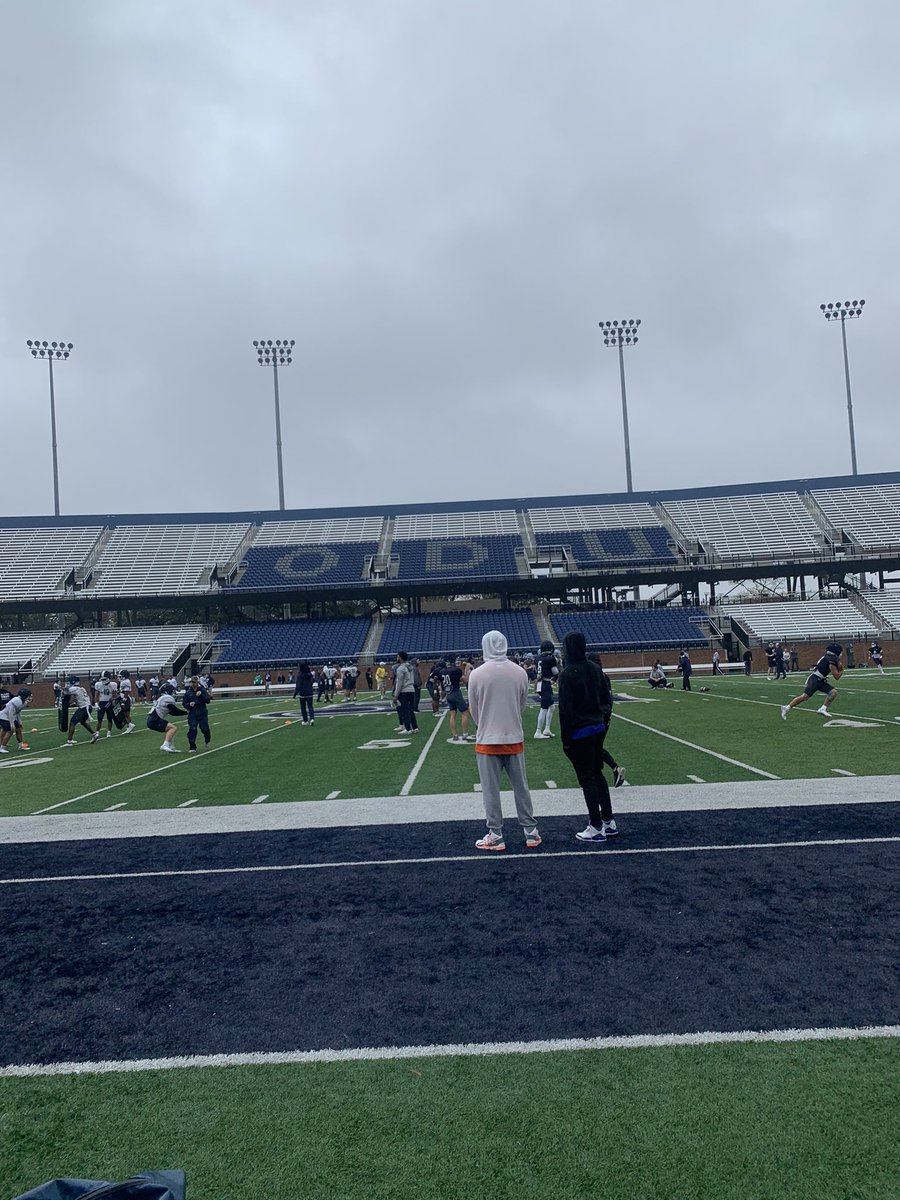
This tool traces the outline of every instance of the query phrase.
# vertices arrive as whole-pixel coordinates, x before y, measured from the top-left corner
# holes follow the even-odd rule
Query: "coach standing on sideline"
[[[522,715],[528,696],[528,677],[526,671],[507,657],[507,638],[498,631],[490,631],[482,639],[483,664],[470,673],[468,681],[468,699],[470,711],[477,724],[476,755],[488,830],[486,835],[475,844],[478,849],[505,851],[502,829],[502,808],[500,794],[501,772],[505,770],[513,788],[518,818],[524,832],[527,847],[536,848],[542,843],[535,823],[532,802],[525,772]]]
[[[208,690],[201,683],[197,675],[191,677],[190,682],[184,693],[182,702],[188,716],[188,727],[187,732],[190,752],[196,752],[196,743],[198,726],[203,735],[205,743],[208,747],[211,739],[207,707],[211,700],[211,696]]]

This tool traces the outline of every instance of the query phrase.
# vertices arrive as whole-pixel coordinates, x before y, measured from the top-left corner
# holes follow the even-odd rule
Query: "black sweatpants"
[[[399,722],[407,732],[418,728],[416,714],[414,706],[414,692],[402,692],[398,698],[398,710]]]
[[[609,788],[603,773],[605,732],[570,742],[568,748],[564,747],[564,751],[574,767],[579,784],[582,789],[591,824],[595,829],[600,829],[602,820],[613,820],[613,815]]]
[[[691,675],[684,673],[682,686],[683,690],[691,690]]]
[[[190,709],[188,713],[187,728],[188,742],[191,749],[196,748],[197,733],[198,727],[204,736],[205,745],[210,743],[210,728],[206,706],[201,707]]]
[[[301,715],[301,720],[305,722],[310,722],[314,721],[314,711],[313,698],[301,695],[298,697]]]

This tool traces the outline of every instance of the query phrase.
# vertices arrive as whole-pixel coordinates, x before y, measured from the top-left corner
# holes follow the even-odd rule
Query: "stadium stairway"
[[[559,645],[559,640],[556,635],[550,622],[549,617],[544,605],[540,604],[535,604],[530,607],[542,641],[547,640]]]
[[[850,584],[846,582],[847,597],[860,612],[879,630],[892,636],[893,628],[888,620],[872,606],[858,590]]]
[[[359,658],[364,662],[375,661],[384,630],[386,622],[382,620],[380,612],[376,612],[372,618],[371,625]]]

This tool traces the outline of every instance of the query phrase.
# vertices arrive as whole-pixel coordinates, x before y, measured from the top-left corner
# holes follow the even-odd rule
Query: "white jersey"
[[[94,685],[95,695],[98,703],[107,704],[112,700],[118,690],[114,681],[100,679]]]
[[[153,711],[161,720],[165,721],[169,720],[170,711],[178,706],[178,702],[176,697],[167,693],[163,693],[154,704]]]
[[[120,682],[118,686],[121,693],[125,696],[130,696],[132,689],[132,685],[130,679],[125,679]]]
[[[67,690],[71,700],[75,702],[76,708],[82,708],[90,710],[92,706],[87,691],[79,685],[70,685]]]
[[[0,720],[6,721],[11,726],[21,723],[20,719],[20,715],[25,703],[19,696],[13,696],[6,705],[0,712]]]
[[[173,677],[168,678],[167,683],[177,690],[178,687],[177,678]]]
[[[150,684],[151,688],[158,688],[159,684],[159,680],[157,676],[150,677]]]
[[[337,672],[336,668],[329,666],[327,666],[322,669],[322,674],[329,683],[335,679]]]

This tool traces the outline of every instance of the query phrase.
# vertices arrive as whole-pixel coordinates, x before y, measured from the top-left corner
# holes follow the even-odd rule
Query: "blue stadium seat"
[[[520,538],[512,535],[468,536],[393,541],[392,554],[399,557],[398,581],[424,581],[440,579],[492,579],[518,576],[516,551],[523,548]]]
[[[229,625],[220,630],[215,640],[225,644],[221,654],[212,669],[228,666],[296,665],[301,659],[320,660],[332,658],[355,658],[361,653],[370,627],[369,618],[342,618],[344,619],[279,621]]]
[[[377,549],[377,542],[251,547],[245,558],[246,569],[236,584],[230,585],[227,590],[269,590],[275,588],[288,588],[338,586],[363,582],[363,571],[366,557],[374,555]]]
[[[630,648],[676,646],[705,646],[709,643],[697,626],[707,617],[701,608],[654,608],[642,609],[551,613],[552,625],[561,639],[572,630],[584,632],[589,647],[604,650],[625,650]]]
[[[579,568],[586,568],[622,563],[675,562],[675,556],[669,546],[669,535],[666,528],[658,526],[649,527],[617,528],[592,531],[542,532],[536,535],[538,547],[569,545]]]
[[[435,656],[441,654],[480,653],[482,636],[495,628],[506,636],[511,649],[537,650],[541,639],[533,615],[529,609],[496,609],[464,612],[434,613],[392,618],[387,622],[378,651],[379,657],[391,657],[403,649],[414,655]]]

